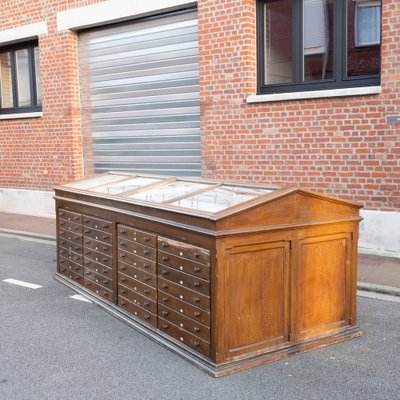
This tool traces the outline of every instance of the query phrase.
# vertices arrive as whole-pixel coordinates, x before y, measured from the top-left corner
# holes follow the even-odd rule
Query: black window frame
[[[3,108],[2,105],[2,97],[0,92],[0,115],[25,113],[38,112],[42,112],[42,104],[38,104],[37,94],[36,67],[34,49],[39,46],[37,40],[26,42],[0,47],[0,53],[10,52],[11,72],[11,76],[13,99],[13,107]],[[30,91],[31,105],[22,107],[18,106],[18,84],[16,66],[16,51],[25,49],[28,50],[28,60],[30,80]]]
[[[269,94],[314,91],[319,90],[340,89],[370,86],[379,86],[381,81],[381,73],[377,74],[352,77],[346,77],[347,45],[347,32],[348,28],[347,19],[347,0],[334,0],[334,27],[333,31],[334,49],[333,53],[334,73],[334,79],[313,81],[300,81],[303,74],[303,62],[302,58],[303,40],[303,0],[292,0],[292,53],[293,61],[292,65],[293,83],[269,84],[265,84],[265,42],[264,5],[267,0],[256,0],[257,32],[257,90],[258,94]],[[382,44],[382,27],[381,29],[381,42]],[[382,12],[381,14],[381,27],[382,25]],[[381,54],[381,44],[380,45],[380,56]]]

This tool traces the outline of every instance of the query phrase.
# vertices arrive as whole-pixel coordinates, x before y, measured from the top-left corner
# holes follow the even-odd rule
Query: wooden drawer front
[[[91,270],[96,273],[100,274],[106,278],[112,279],[113,274],[112,273],[112,268],[106,266],[89,259],[85,258],[87,259],[84,259],[84,267]]]
[[[84,237],[83,239],[83,243],[86,248],[94,250],[110,256],[112,256],[112,246],[109,244],[103,243],[94,239]]]
[[[105,232],[112,233],[113,225],[112,227],[112,222],[105,220],[100,219],[85,215],[83,217],[83,224],[85,227],[89,227],[100,230]]]
[[[158,295],[158,299],[159,305],[163,304],[176,311],[180,313],[178,314],[184,315],[209,327],[210,325],[210,313],[174,297],[164,292],[159,291]]]
[[[142,295],[155,301],[157,300],[157,290],[154,288],[145,284],[126,275],[121,273],[119,273],[118,279],[118,283]]]
[[[208,280],[210,279],[210,268],[201,264],[192,261],[187,259],[182,258],[172,254],[167,253],[163,251],[159,250],[158,255],[158,263],[165,265],[178,270],[192,275],[197,276],[203,279]]]
[[[131,253],[135,254],[153,261],[156,261],[156,249],[139,244],[131,241],[120,238],[119,237],[118,242],[119,248],[130,252]]]
[[[158,280],[158,289],[172,295],[177,298],[185,301],[191,304],[202,308],[206,310],[210,310],[210,298],[202,294],[195,292],[180,285],[171,282],[166,280],[159,277]]]
[[[74,232],[75,233],[82,234],[82,225],[79,224],[74,222],[62,220],[60,218],[59,223],[59,227],[68,231]]]
[[[159,304],[159,308],[158,310],[159,316],[169,321],[175,325],[208,342],[210,342],[210,329],[196,321],[194,321],[169,308]]]
[[[157,287],[157,279],[156,275],[151,274],[142,270],[129,265],[119,261],[118,266],[119,271],[137,280],[155,288]]]
[[[82,264],[82,255],[66,249],[60,248],[59,251],[59,255],[65,258],[78,264]]]
[[[82,275],[75,272],[69,269],[60,268],[60,273],[65,276],[77,283],[81,284],[82,285],[84,281],[84,279]]]
[[[69,260],[62,257],[59,257],[58,263],[59,265],[59,271],[62,272],[67,271],[71,271],[75,273],[76,274],[83,275],[83,269],[82,265],[77,264]]]
[[[84,280],[84,286],[91,291],[108,300],[111,301],[113,300],[113,295],[112,291],[90,280],[85,277]]]
[[[112,234],[111,234],[87,227],[83,227],[83,233],[85,237],[86,238],[90,237],[91,238],[105,243],[112,244]]]
[[[157,245],[156,235],[146,232],[131,228],[123,225],[118,225],[118,237],[123,238],[129,239],[131,241],[135,242],[151,247],[155,248]]]
[[[163,250],[170,253],[198,262],[207,266],[210,266],[210,254],[209,250],[194,246],[184,243],[161,237],[158,237],[158,246],[159,250]]]
[[[176,326],[168,321],[163,319],[159,317],[158,320],[158,328],[162,331],[178,340],[180,342],[186,345],[191,347],[205,355],[208,356],[210,355],[210,344],[207,342],[191,334],[183,329]]]
[[[131,290],[124,286],[120,285],[118,285],[118,296],[121,296],[139,306],[150,311],[155,314],[157,314],[157,303]]]
[[[82,245],[78,243],[75,243],[71,241],[65,239],[61,239],[61,237],[58,242],[60,247],[60,248],[64,248],[64,249],[73,251],[76,253],[82,253]]]
[[[124,308],[132,314],[149,324],[155,327],[157,327],[157,316],[153,314],[147,310],[140,307],[127,299],[123,297],[119,297],[118,302],[119,305]]]
[[[94,282],[111,290],[112,290],[112,281],[111,279],[100,274],[98,274],[93,271],[89,269],[85,268],[84,270],[84,274],[85,278],[89,279]]]
[[[155,274],[156,274],[156,262],[154,261],[149,260],[139,256],[128,252],[121,249],[119,249],[118,252],[118,260],[123,262],[127,264],[143,270],[150,273]]]
[[[59,229],[59,235],[60,239],[65,239],[71,242],[81,245],[82,243],[82,236],[79,234],[69,231],[63,229]]]
[[[60,219],[62,219],[66,221],[71,221],[80,224],[82,224],[82,215],[74,212],[68,211],[63,209],[59,209],[58,211],[58,215]]]
[[[109,256],[88,248],[84,248],[83,252],[86,259],[86,256],[92,260],[110,267],[112,267],[112,257]]]
[[[159,266],[158,272],[159,276],[163,278],[178,284],[178,285],[186,287],[195,291],[203,294],[209,296],[210,290],[209,282],[206,281],[185,273],[175,270],[175,269],[163,266]]]

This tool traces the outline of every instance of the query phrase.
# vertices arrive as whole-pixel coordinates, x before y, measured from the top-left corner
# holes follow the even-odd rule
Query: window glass
[[[265,39],[264,43],[265,63],[265,84],[272,84],[291,83],[293,79],[292,46],[292,17],[293,13],[292,6],[292,0],[267,0],[264,4],[264,25]]]
[[[122,181],[114,183],[110,183],[104,186],[100,186],[92,190],[95,192],[110,194],[117,194],[129,191],[135,190],[141,187],[162,181],[160,179],[152,178],[137,177],[132,179],[126,179]]]
[[[35,46],[34,50],[35,70],[36,85],[37,97],[37,104],[40,105],[42,104],[41,82],[40,75],[40,57],[39,48]]]
[[[347,33],[347,76],[351,77],[375,74],[380,74],[380,41],[381,19],[381,7],[380,2],[372,1],[355,2],[354,0],[347,0],[347,22],[348,26]]]
[[[1,108],[9,108],[13,107],[13,100],[12,81],[11,58],[10,52],[4,52],[0,54],[0,79],[1,101]]]
[[[20,49],[15,52],[16,60],[16,72],[18,92],[18,107],[27,107],[31,106],[31,87],[29,65],[29,58],[28,49]]]
[[[304,0],[303,7],[303,80],[307,81],[331,79],[334,77],[333,68],[333,54],[334,36],[333,32],[334,18],[333,0]]]

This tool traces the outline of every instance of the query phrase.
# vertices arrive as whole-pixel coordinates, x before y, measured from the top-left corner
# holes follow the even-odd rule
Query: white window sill
[[[251,95],[247,97],[246,102],[250,104],[255,103],[285,101],[309,99],[329,98],[336,97],[358,96],[367,95],[374,95],[381,94],[381,86],[369,86],[367,87],[361,87],[337,89],[326,90],[310,91],[299,92],[281,93],[262,95]]]
[[[41,117],[43,116],[43,112],[33,112],[29,113],[25,113],[5,114],[0,114],[0,120],[16,119],[35,118]]]

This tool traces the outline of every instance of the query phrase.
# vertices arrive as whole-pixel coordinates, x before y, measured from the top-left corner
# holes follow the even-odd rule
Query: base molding
[[[62,275],[56,273],[54,277],[57,281],[69,287],[79,293],[87,297],[93,302],[115,317],[138,331],[150,339],[172,351],[184,359],[205,372],[214,377],[221,377],[270,362],[279,360],[297,354],[328,346],[346,340],[361,336],[362,334],[358,326],[347,326],[339,329],[324,336],[319,335],[303,341],[294,343],[287,342],[280,346],[270,349],[266,352],[250,355],[244,357],[219,364],[215,364],[209,359],[195,352],[189,347],[166,335],[161,331],[155,331],[140,320],[125,311],[114,304],[93,293],[81,286],[77,286],[73,281]]]

